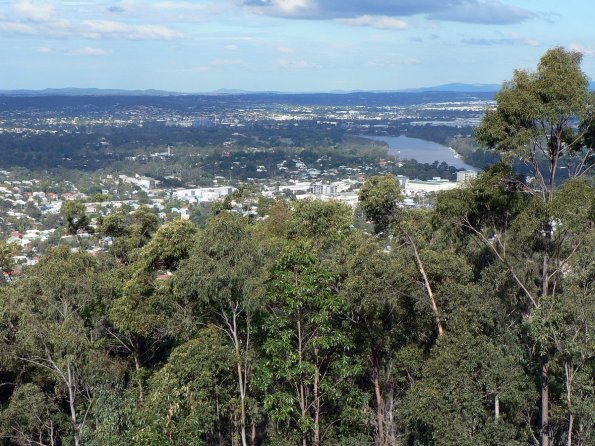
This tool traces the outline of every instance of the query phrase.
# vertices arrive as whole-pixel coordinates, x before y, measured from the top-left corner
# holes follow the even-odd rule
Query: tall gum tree
[[[580,53],[559,48],[554,48],[547,51],[541,59],[535,72],[516,70],[512,80],[505,83],[496,97],[496,108],[487,111],[476,133],[478,142],[527,163],[533,176],[525,182],[510,175],[501,175],[494,179],[498,182],[488,195],[477,194],[479,186],[458,195],[471,206],[463,205],[459,210],[457,220],[491,251],[498,261],[504,265],[528,301],[524,316],[528,324],[537,324],[543,327],[553,315],[551,302],[560,292],[564,269],[583,244],[581,237],[593,228],[586,221],[581,233],[567,230],[568,223],[555,216],[560,204],[556,198],[558,179],[561,171],[566,171],[571,179],[588,176],[595,164],[594,145],[594,93],[588,91],[588,78],[580,69],[582,57]],[[537,342],[544,337],[535,340],[539,355],[540,369],[539,373],[541,401],[540,434],[540,446],[551,446],[553,433],[550,423],[550,383],[551,361],[557,350],[554,343]],[[509,209],[499,215],[501,225],[482,225],[476,209],[471,208],[479,203],[493,216],[499,197],[509,194],[518,196],[520,190],[528,195],[526,205],[514,221]],[[461,197],[474,191],[476,196]],[[448,199],[443,199],[439,209],[447,203]]]
[[[229,212],[221,212],[210,220],[198,239],[187,260],[183,262],[174,280],[174,291],[181,306],[196,319],[198,325],[208,321],[218,327],[226,336],[233,348],[236,377],[238,422],[236,427],[243,446],[256,443],[256,420],[250,420],[249,410],[252,370],[253,331],[252,322],[254,310],[257,306],[260,293],[260,272],[264,262],[263,253],[254,236],[253,229],[245,219]],[[252,439],[248,434],[248,425],[251,421],[252,425]]]
[[[374,231],[379,237],[393,228],[398,239],[403,241],[410,249],[413,255],[431,306],[439,336],[444,335],[444,329],[434,290],[428,275],[427,268],[420,252],[419,245],[413,226],[407,221],[410,216],[399,210],[399,203],[403,199],[397,179],[392,175],[370,177],[363,186],[359,194],[359,199],[365,215],[372,222]]]

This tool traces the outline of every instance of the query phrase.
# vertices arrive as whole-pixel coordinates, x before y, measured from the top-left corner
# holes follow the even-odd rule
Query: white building
[[[120,175],[119,177],[122,182],[139,186],[141,188],[146,190],[154,188],[161,182],[153,178],[141,176],[137,174],[135,177],[131,177],[124,175]]]
[[[460,187],[460,183],[450,182],[449,180],[438,177],[435,177],[430,180],[426,181],[418,180],[408,180],[405,190],[405,194],[408,196],[414,196],[418,194],[437,192],[443,191],[450,190]]]
[[[229,195],[237,189],[227,186],[222,187],[210,188],[181,189],[180,189],[173,192],[173,196],[179,200],[191,202],[213,202],[223,198],[228,195]]]
[[[330,196],[338,194],[337,193],[337,185],[331,184],[313,184],[311,188],[313,194],[316,195],[326,195]]]
[[[455,180],[459,183],[466,183],[477,178],[478,173],[475,171],[465,170],[467,171],[461,171],[457,172],[457,180]]]
[[[405,190],[409,181],[409,178],[405,176],[401,175],[397,175],[396,178],[398,182],[401,189]]]

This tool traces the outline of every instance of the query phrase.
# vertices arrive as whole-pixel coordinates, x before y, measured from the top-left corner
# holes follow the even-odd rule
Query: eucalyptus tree
[[[192,222],[179,219],[160,227],[147,244],[129,253],[130,262],[125,268],[115,271],[113,276],[119,284],[118,293],[113,300],[106,302],[108,317],[110,323],[106,330],[113,342],[112,347],[116,351],[132,358],[139,388],[139,401],[144,400],[144,366],[146,362],[151,362],[155,353],[165,347],[168,339],[176,339],[180,330],[179,324],[175,317],[174,299],[171,290],[170,277],[177,269],[181,261],[188,256],[198,229]]]
[[[354,383],[362,371],[362,367],[355,353],[355,347],[348,318],[346,300],[337,290],[337,280],[326,265],[318,259],[314,248],[302,240],[288,243],[272,267],[266,283],[266,305],[260,320],[262,360],[258,372],[258,381],[265,394],[264,407],[280,436],[293,444],[320,446],[336,440],[340,431],[348,426],[352,428],[363,422],[363,407],[366,402],[364,395],[360,393]]]
[[[27,271],[26,277],[17,281],[6,292],[7,308],[16,330],[14,338],[16,357],[26,368],[40,373],[50,394],[43,399],[34,388],[29,388],[26,394],[41,407],[40,411],[50,414],[39,425],[39,429],[47,429],[43,435],[47,436],[53,421],[52,404],[64,405],[70,421],[69,436],[75,445],[81,445],[91,420],[99,374],[108,372],[114,363],[101,353],[102,341],[102,316],[98,311],[101,307],[101,296],[111,293],[111,287],[102,277],[102,265],[95,259],[87,254],[71,253],[68,247],[62,246],[48,251],[39,264]]]
[[[433,287],[430,281],[423,257],[420,253],[420,243],[424,244],[423,232],[417,229],[424,229],[423,218],[424,214],[420,212],[414,213],[402,209],[402,201],[403,197],[400,192],[400,187],[395,177],[390,175],[372,177],[365,182],[359,194],[360,201],[366,217],[373,222],[375,234],[386,236],[394,234],[395,238],[393,244],[403,243],[409,247],[419,271],[423,285],[433,312],[437,330],[440,337],[444,334],[444,328],[441,319],[440,312]],[[427,236],[424,241],[427,247]]]
[[[8,242],[4,240],[0,240],[0,271],[8,276],[8,280],[12,279],[12,274],[14,270],[15,264],[14,257],[20,250],[18,245]]]
[[[592,251],[591,242],[594,230],[592,214],[595,189],[591,180],[570,180],[553,192],[550,201],[544,201],[542,197],[527,195],[510,170],[497,166],[484,174],[468,188],[439,196],[437,207],[438,219],[445,224],[455,224],[473,241],[484,248],[484,273],[498,267],[507,277],[493,276],[494,286],[500,289],[498,297],[507,305],[511,327],[520,327],[518,333],[527,350],[528,368],[534,372],[540,385],[540,422],[536,430],[541,435],[540,443],[547,446],[565,430],[573,428],[570,415],[565,416],[568,425],[558,419],[550,420],[550,413],[569,412],[570,408],[562,409],[566,404],[559,400],[559,388],[554,385],[552,396],[550,382],[562,379],[560,372],[565,356],[565,344],[559,338],[570,329],[574,336],[574,341],[582,343],[584,350],[581,357],[588,358],[594,354],[593,343],[583,336],[580,321],[586,318],[576,310],[586,311],[593,306],[589,276],[583,276],[582,287],[577,288],[577,272],[585,269],[585,260]],[[577,299],[588,306],[576,305]],[[581,266],[575,264],[582,258]]]
[[[124,263],[128,263],[131,261],[130,256],[133,250],[141,248],[148,243],[153,235],[159,227],[159,218],[154,214],[145,206],[141,206],[139,209],[130,214],[120,210],[109,215],[102,220],[99,230],[103,235],[113,238],[113,242],[110,247],[110,251],[119,260]]]
[[[366,216],[374,224],[374,233],[381,233],[387,230],[395,220],[399,204],[403,199],[397,179],[392,175],[387,175],[383,176],[374,176],[368,179],[363,185],[359,193],[359,200]]]
[[[237,393],[237,412],[239,420],[236,427],[243,446],[247,446],[249,441],[248,426],[252,426],[252,442],[255,442],[257,419],[248,412],[255,407],[249,407],[254,356],[253,349],[254,339],[253,326],[254,312],[260,306],[261,286],[261,275],[265,261],[263,249],[257,242],[254,233],[254,229],[245,218],[233,213],[222,211],[208,221],[206,226],[199,236],[187,260],[182,263],[174,279],[174,290],[180,311],[198,324],[211,323],[220,328],[230,343],[234,354],[234,363]]]
[[[349,273],[341,287],[341,294],[345,297],[349,315],[352,324],[350,328],[358,356],[364,367],[362,386],[366,393],[373,395],[369,402],[374,414],[369,421],[374,431],[375,443],[380,446],[399,444],[404,434],[404,423],[399,417],[396,409],[418,373],[424,358],[424,345],[418,340],[424,337],[423,332],[432,332],[433,319],[419,310],[414,296],[417,286],[416,271],[408,256],[401,251],[385,252],[380,241],[365,237],[347,263]]]
[[[516,186],[501,184],[500,191],[516,187],[530,196],[530,202],[518,220],[517,235],[525,234],[519,241],[534,249],[524,250],[525,256],[533,257],[530,261],[536,263],[532,276],[525,278],[506,249],[511,237],[507,236],[508,225],[504,224],[504,232],[497,232],[491,241],[484,230],[463,217],[464,225],[488,247],[509,272],[529,302],[526,314],[528,320],[539,325],[553,317],[549,303],[556,298],[564,273],[564,266],[568,264],[582,244],[582,236],[593,228],[587,223],[579,232],[573,230],[557,215],[564,192],[556,193],[556,179],[561,162],[565,164],[570,177],[575,179],[587,175],[595,164],[594,142],[595,94],[588,89],[588,79],[580,67],[582,56],[577,52],[555,48],[546,52],[540,61],[535,72],[515,70],[512,81],[505,83],[496,97],[496,109],[487,112],[477,131],[478,141],[501,152],[509,153],[527,162],[532,170],[533,182],[516,181]],[[550,421],[550,363],[555,347],[538,342],[540,346],[541,414],[540,433],[542,446],[550,446],[552,436]],[[587,197],[573,196],[566,204],[582,206]],[[509,177],[505,181],[512,182],[515,178]],[[548,167],[542,169],[542,161]]]
[[[16,388],[4,410],[0,411],[0,437],[17,445],[57,446],[68,430],[68,418],[60,410],[55,397],[46,393],[37,385],[30,383],[20,385]]]
[[[335,259],[345,254],[343,250],[347,246],[346,242],[353,232],[352,227],[354,219],[352,209],[346,204],[336,200],[327,201],[307,199],[293,203],[293,208],[288,221],[287,238],[291,240],[309,240],[321,258],[329,260]]]
[[[61,212],[64,222],[65,229],[67,234],[75,236],[75,237],[80,248],[81,245],[81,235],[84,233],[92,233],[93,229],[90,224],[90,220],[83,203],[79,201],[70,200],[63,203],[61,210]]]
[[[138,411],[137,418],[138,422],[132,434],[132,441],[137,444],[179,445],[221,445],[228,444],[233,432],[235,388],[234,370],[235,364],[234,351],[227,342],[223,333],[218,327],[210,325],[205,328],[198,330],[194,338],[182,344],[174,349],[163,367],[154,374],[149,381],[146,402]]]
[[[589,90],[589,79],[580,67],[582,54],[559,47],[548,50],[542,57],[535,71],[515,70],[512,80],[505,83],[496,96],[496,109],[487,111],[476,133],[478,142],[504,153],[509,153],[526,162],[532,170],[536,184],[525,190],[541,195],[545,201],[551,200],[556,183],[556,177],[560,167],[566,167],[571,178],[582,176],[589,172],[595,164],[595,124],[595,93]],[[547,167],[541,167],[544,160]]]

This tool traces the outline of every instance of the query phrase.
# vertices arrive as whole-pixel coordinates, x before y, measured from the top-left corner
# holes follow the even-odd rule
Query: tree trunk
[[[494,419],[495,423],[497,423],[499,419],[500,415],[500,405],[499,396],[500,395],[496,394],[494,400]]]
[[[136,376],[137,374],[137,381],[139,388],[139,403],[142,405],[144,402],[144,390],[143,386],[142,377],[140,376],[140,372],[142,367],[140,351],[136,342],[135,341],[134,357]]]
[[[299,401],[302,419],[305,419],[307,414],[305,409],[307,408],[305,390],[303,380],[300,380],[299,389]],[[298,317],[297,325],[298,343],[298,363],[301,370],[302,364],[302,353],[303,355],[302,347],[302,337],[301,322]],[[307,436],[305,432],[302,435],[302,446],[307,446]]]
[[[80,434],[75,405],[76,391],[74,387],[72,372],[70,364],[67,364],[67,377],[68,399],[69,407],[71,414],[71,420],[73,432],[74,442],[75,446],[80,446],[81,442],[80,438]]]
[[[223,446],[224,442],[224,439],[223,434],[221,428],[221,420],[220,405],[218,397],[216,400],[217,426],[218,442],[219,446]]]
[[[392,446],[397,444],[397,439],[396,430],[394,416],[394,389],[389,388],[384,397],[385,405],[386,409],[385,420],[384,429],[385,427],[385,444]]]
[[[419,254],[415,243],[412,238],[409,234],[405,233],[406,236],[413,251],[419,270],[422,275],[425,287],[429,297],[431,305],[432,310],[434,314],[439,336],[443,336],[444,332],[440,319],[439,312],[428,277],[424,268],[423,263]]]
[[[256,424],[254,420],[252,420],[251,427],[251,446],[256,446],[257,442],[257,431]]]
[[[239,345],[236,344],[235,350],[236,356],[236,361],[238,377],[238,383],[240,398],[240,434],[241,438],[242,446],[248,446],[247,438],[246,433],[246,401],[244,377],[242,366],[241,354],[239,349]]]
[[[542,358],[541,367],[541,446],[550,446],[549,417],[549,357],[545,354]]]
[[[569,415],[568,431],[567,440],[567,446],[572,446],[572,437],[574,421],[574,416],[571,412]]]
[[[54,426],[53,421],[50,420],[50,445],[53,446],[56,444],[54,434]]]
[[[377,428],[378,432],[377,437],[377,442],[378,446],[385,446],[384,418],[384,402],[380,386],[379,379],[379,372],[376,364],[373,379],[373,381],[376,399],[377,411],[376,415],[377,421]]]
[[[320,412],[321,408],[320,399],[319,389],[320,379],[320,372],[318,366],[318,347],[315,350],[316,363],[317,363],[315,371],[314,382],[314,408],[315,412],[314,417],[314,433],[313,444],[316,446],[320,446]]]
[[[572,400],[572,383],[574,375],[574,371],[572,370],[572,366],[567,363],[564,364],[565,374],[566,398],[567,403],[568,415],[568,427],[567,442],[567,446],[572,446],[572,439],[574,423],[574,418]]]

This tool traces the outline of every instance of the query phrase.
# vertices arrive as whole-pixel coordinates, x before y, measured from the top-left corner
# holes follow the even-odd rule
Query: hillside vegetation
[[[275,201],[264,218],[250,220],[219,206],[203,227],[182,219],[160,226],[153,215],[139,210],[131,216],[115,214],[106,218],[97,230],[114,238],[109,251],[95,256],[62,246],[50,249],[36,264],[14,277],[10,246],[0,241],[0,263],[7,281],[0,288],[0,445],[148,445],[282,445],[579,446],[595,445],[595,191],[592,173],[595,140],[594,99],[576,53],[557,48],[546,52],[535,72],[518,71],[497,95],[497,108],[487,113],[476,134],[479,143],[501,152],[503,161],[463,188],[441,193],[432,210],[405,210],[395,176],[371,176],[362,188],[357,211],[336,201]],[[90,229],[83,211],[74,202],[64,213],[66,230],[78,237]],[[530,178],[518,177],[510,164],[519,157],[530,166]],[[556,176],[560,162],[568,162],[568,178],[559,186]]]

